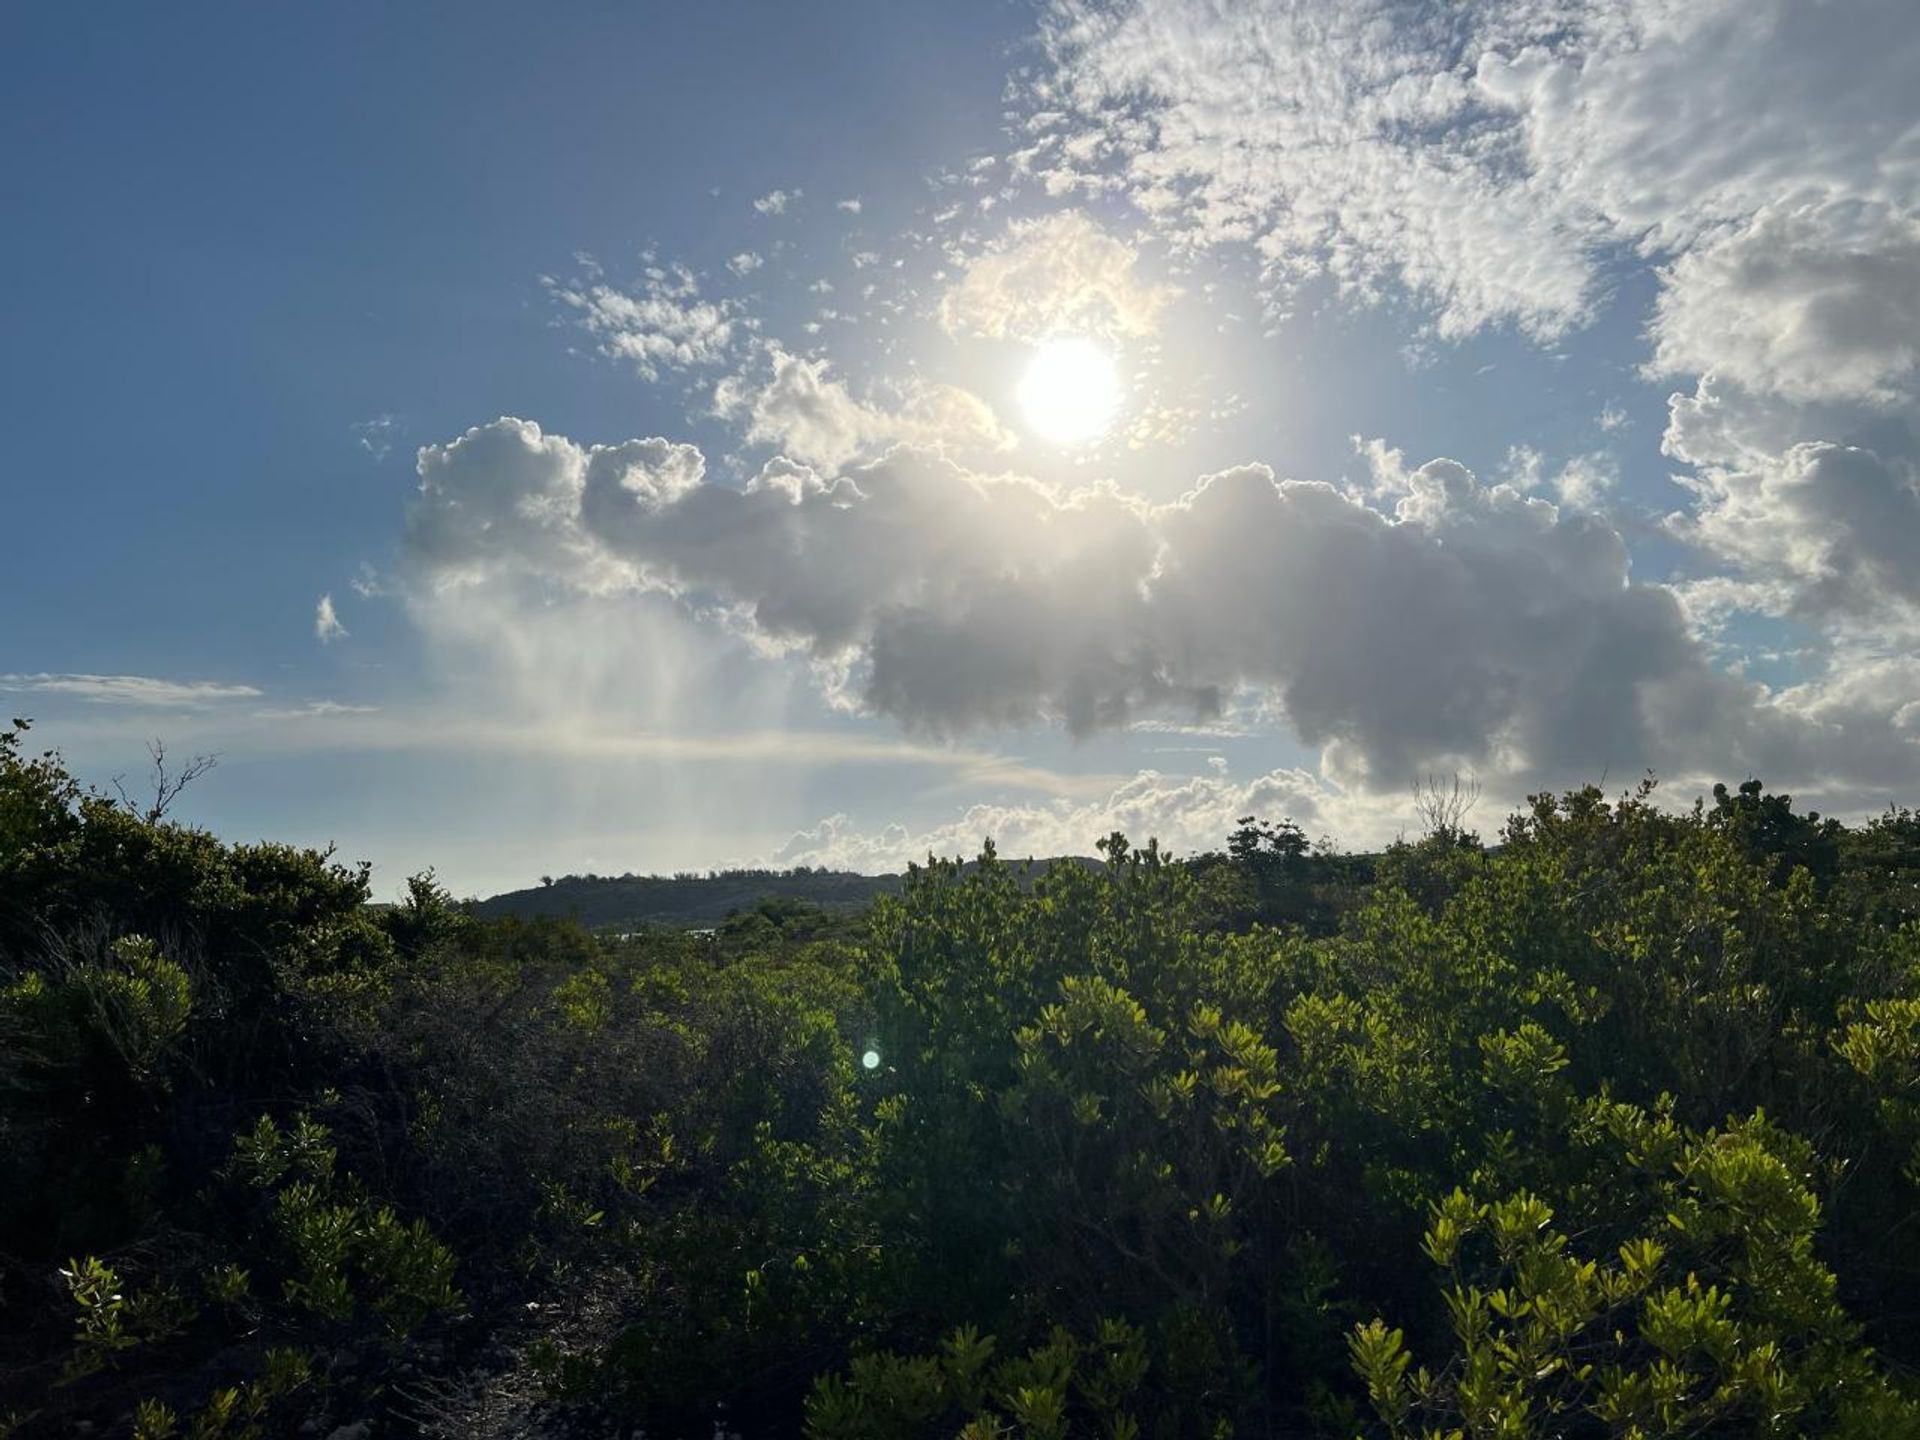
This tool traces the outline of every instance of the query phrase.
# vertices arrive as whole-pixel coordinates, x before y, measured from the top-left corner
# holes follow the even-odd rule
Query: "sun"
[[[1062,337],[1043,342],[1034,352],[1019,387],[1019,400],[1029,425],[1044,438],[1061,445],[1083,444],[1099,438],[1109,428],[1121,400],[1121,384],[1112,358],[1091,341],[1076,337]]]

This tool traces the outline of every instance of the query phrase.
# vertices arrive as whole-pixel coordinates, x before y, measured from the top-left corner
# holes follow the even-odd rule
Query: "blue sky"
[[[0,239],[8,545],[0,593],[0,698],[96,783],[144,768],[146,739],[222,757],[181,813],[234,838],[287,837],[375,860],[383,888],[428,863],[469,892],[565,870],[652,870],[770,859],[884,868],[927,849],[1083,850],[1115,824],[1192,849],[1254,807],[1364,845],[1397,831],[1420,773],[1473,773],[1489,823],[1528,789],[1658,770],[1676,796],[1753,772],[1848,813],[1914,796],[1920,728],[1916,345],[1920,306],[1918,20],[1889,1],[1432,7],[1344,0],[1324,6],[1054,5],[14,7],[0,21],[0,144],[13,205]],[[1068,338],[1107,358],[1117,394],[1101,431],[1061,443],[1021,396],[1034,355]]]

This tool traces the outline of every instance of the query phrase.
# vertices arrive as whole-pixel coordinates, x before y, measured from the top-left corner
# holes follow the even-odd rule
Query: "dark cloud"
[[[829,481],[786,461],[739,489],[707,481],[697,450],[658,439],[587,448],[506,419],[421,454],[423,488],[408,525],[417,578],[441,586],[508,570],[589,592],[660,588],[729,615],[768,646],[808,653],[852,703],[936,734],[1049,721],[1083,734],[1153,715],[1208,716],[1238,692],[1258,691],[1341,777],[1374,786],[1401,785],[1421,768],[1448,761],[1509,775],[1628,773],[1648,764],[1671,770],[1780,752],[1805,726],[1767,707],[1750,687],[1711,670],[1670,591],[1633,581],[1620,535],[1600,519],[1482,482],[1449,460],[1389,478],[1390,512],[1323,483],[1280,481],[1260,465],[1207,476],[1177,502],[1154,507],[1105,487],[1062,493],[1023,479],[981,477],[939,457],[903,450]]]

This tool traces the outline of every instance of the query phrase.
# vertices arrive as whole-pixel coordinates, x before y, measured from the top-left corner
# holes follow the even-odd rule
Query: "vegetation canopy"
[[[152,806],[87,792],[15,722],[0,753],[0,1433],[183,1437],[532,1434],[567,1414],[575,1434],[1041,1437],[1894,1437],[1920,1434],[1920,1211],[1920,815],[1897,808],[1858,828],[1804,813],[1752,780],[1681,813],[1593,788],[1534,798],[1491,845],[1465,827],[1459,789],[1426,791],[1427,834],[1372,856],[1340,855],[1283,818],[1248,818],[1217,853],[1179,859],[1113,834],[1094,863],[928,862],[885,893],[825,908],[772,885],[705,929],[605,929],[456,902],[426,873],[397,906],[370,905],[368,872],[309,849],[224,843]]]

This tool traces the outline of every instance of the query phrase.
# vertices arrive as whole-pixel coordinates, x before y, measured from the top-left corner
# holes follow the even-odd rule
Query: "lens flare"
[[[1083,444],[1099,438],[1111,425],[1121,399],[1121,384],[1112,358],[1090,341],[1076,336],[1048,340],[1035,350],[1019,387],[1019,402],[1030,426],[1044,438],[1061,445]]]

